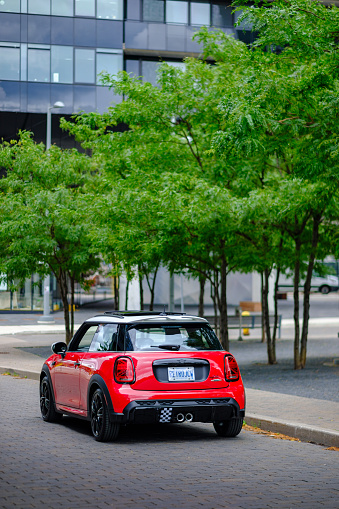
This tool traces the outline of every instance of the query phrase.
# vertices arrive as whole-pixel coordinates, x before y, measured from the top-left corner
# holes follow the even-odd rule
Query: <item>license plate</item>
[[[169,367],[168,370],[168,379],[170,382],[175,381],[195,381],[195,378],[194,367]]]

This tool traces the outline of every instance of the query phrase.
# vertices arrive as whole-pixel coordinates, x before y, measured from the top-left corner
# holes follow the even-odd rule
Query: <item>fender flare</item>
[[[92,392],[91,389],[94,384],[98,386],[102,391],[104,395],[106,402],[108,410],[108,412],[110,416],[114,415],[114,411],[112,402],[110,394],[106,384],[104,380],[100,375],[96,374],[94,374],[90,380],[89,385],[88,383],[87,400],[87,415],[89,420],[90,418],[90,402],[91,404],[90,397]]]
[[[40,381],[39,388],[40,390],[40,385],[42,380],[44,377],[45,376],[47,377],[50,385],[51,390],[51,394],[53,402],[54,407],[56,412],[58,412],[56,408],[55,401],[54,389],[51,378],[49,367],[45,364],[42,367],[40,377]]]

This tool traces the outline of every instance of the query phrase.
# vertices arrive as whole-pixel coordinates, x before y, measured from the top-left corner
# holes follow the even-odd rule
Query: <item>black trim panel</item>
[[[246,410],[241,410],[235,399],[231,398],[218,398],[214,399],[175,400],[157,400],[133,401],[126,406],[122,414],[110,413],[111,422],[118,422],[122,424],[133,423],[143,424],[160,422],[161,411],[165,409],[171,409],[171,419],[167,422],[177,422],[177,415],[181,413],[185,415],[189,413],[193,415],[193,422],[213,422],[227,420],[234,418],[244,417]]]

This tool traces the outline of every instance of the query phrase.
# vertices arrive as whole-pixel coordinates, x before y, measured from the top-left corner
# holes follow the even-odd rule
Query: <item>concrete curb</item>
[[[2,367],[0,367],[0,374],[10,374],[14,376],[18,375],[22,377],[34,380],[40,380],[40,373],[32,371],[17,369]]]
[[[306,424],[295,423],[279,419],[273,419],[267,416],[263,416],[252,414],[246,414],[245,419],[246,423],[251,426],[257,427],[266,431],[270,431],[274,433],[280,433],[300,440],[304,442],[309,442],[330,447],[339,447],[339,432],[325,429],[320,427],[305,425]]]

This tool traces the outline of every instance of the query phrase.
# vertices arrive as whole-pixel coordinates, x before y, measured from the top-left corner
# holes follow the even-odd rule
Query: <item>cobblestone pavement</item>
[[[198,424],[172,425],[124,428],[117,442],[103,444],[95,442],[91,435],[88,423],[65,417],[62,424],[44,423],[40,416],[38,400],[38,381],[0,376],[0,402],[2,410],[0,414],[1,433],[0,440],[0,509],[15,508],[90,508],[123,507],[136,509],[153,508],[199,508],[254,509],[277,508],[338,509],[339,491],[339,453],[316,445],[274,439],[244,430],[236,439],[222,439],[215,434],[211,425]]]

